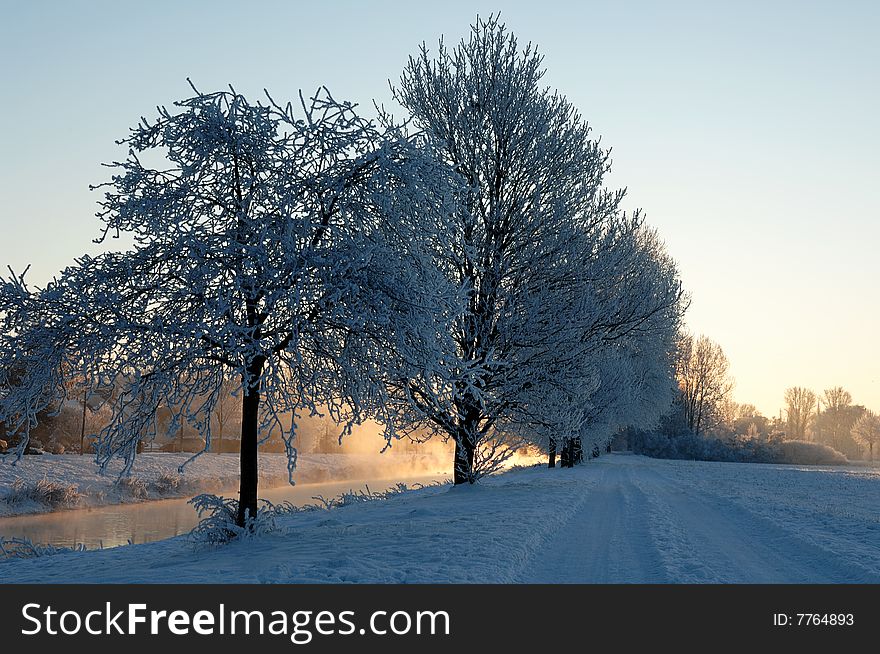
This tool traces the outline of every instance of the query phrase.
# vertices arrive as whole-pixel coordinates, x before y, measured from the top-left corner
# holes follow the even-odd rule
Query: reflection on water
[[[131,504],[116,505],[51,513],[20,516],[0,519],[0,536],[7,538],[27,538],[36,543],[70,547],[76,544],[84,544],[87,548],[114,547],[130,542],[137,543],[156,541],[189,532],[197,524],[197,515],[185,498]],[[373,491],[382,491],[392,487],[399,481],[411,485],[417,483],[427,484],[444,478],[436,475],[407,477],[402,479],[365,479],[317,484],[278,487],[261,492],[260,496],[274,503],[288,501],[298,506],[313,503],[313,497],[320,495],[329,498],[353,489],[362,490],[366,484]]]

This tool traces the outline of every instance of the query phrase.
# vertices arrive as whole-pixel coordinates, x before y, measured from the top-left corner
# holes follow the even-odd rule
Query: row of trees
[[[804,387],[790,387],[784,393],[785,411],[776,418],[764,417],[752,404],[738,404],[732,400],[733,380],[729,372],[729,362],[721,347],[706,336],[697,336],[682,332],[678,339],[675,362],[678,396],[664,423],[666,430],[689,432],[697,436],[704,434],[725,439],[742,438],[767,441],[803,441],[825,445],[851,459],[867,456],[873,460],[874,447],[880,438],[878,417],[863,406],[854,404],[850,393],[840,386],[826,389],[821,396]]]
[[[785,430],[790,437],[825,444],[841,452],[851,458],[859,458],[865,449],[872,459],[874,447],[880,439],[880,430],[877,416],[863,406],[854,404],[852,395],[841,386],[827,389],[820,395],[805,387],[791,387],[785,391]]]
[[[24,448],[41,412],[70,396],[110,388],[110,421],[97,436],[97,463],[122,458],[129,472],[141,443],[155,438],[158,407],[172,407],[171,426],[191,424],[210,446],[230,377],[240,403],[241,486],[237,520],[243,526],[257,511],[257,442],[274,435],[282,439],[294,470],[296,417],[324,413],[346,434],[369,418],[383,426],[388,444],[401,437],[435,435],[455,442],[454,483],[473,483],[521,445],[605,439],[609,425],[655,422],[671,398],[674,344],[684,306],[676,267],[640,215],[622,211],[623,192],[603,187],[611,158],[564,96],[542,87],[542,57],[530,46],[523,50],[497,19],[477,20],[469,37],[450,52],[442,44],[433,58],[426,48],[410,60],[393,95],[409,114],[406,128],[384,113],[369,121],[322,88],[311,100],[252,102],[236,91],[200,92],[136,126],[122,143],[129,151],[103,189],[98,217],[104,222],[102,239],[127,233],[134,249],[82,257],[44,288],[30,288],[21,274],[0,285],[0,418]]]
[[[722,434],[737,435],[766,440],[799,441],[827,446],[850,459],[873,458],[874,447],[880,438],[876,414],[861,405],[854,404],[852,395],[840,386],[825,389],[821,395],[807,388],[794,386],[785,390],[784,397],[785,408],[775,417],[764,417],[752,404],[738,404],[731,401],[723,402],[720,406],[720,412],[724,417],[715,429]]]

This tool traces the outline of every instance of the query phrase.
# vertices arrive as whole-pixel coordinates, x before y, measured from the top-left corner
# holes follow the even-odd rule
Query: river
[[[0,536],[7,538],[26,538],[36,543],[67,547],[81,544],[90,549],[161,540],[189,532],[199,522],[195,510],[187,502],[188,498],[111,505],[39,514],[31,514],[0,519]],[[384,491],[401,482],[411,485],[418,483],[425,484],[444,479],[443,474],[389,479],[353,479],[344,481],[270,488],[259,494],[274,504],[287,501],[298,506],[315,503],[314,497],[321,496],[329,499],[349,490],[363,490],[366,484],[373,491]]]

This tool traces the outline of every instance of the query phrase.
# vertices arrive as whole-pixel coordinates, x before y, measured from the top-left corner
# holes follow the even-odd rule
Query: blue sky
[[[628,187],[627,208],[642,207],[678,262],[693,299],[688,324],[719,342],[731,358],[737,397],[775,415],[786,386],[803,385],[817,390],[843,384],[858,402],[880,411],[880,317],[876,287],[880,274],[880,145],[878,65],[880,61],[880,3],[868,2],[448,2],[418,4],[411,2],[13,2],[1,0],[0,51],[4,67],[0,127],[0,263],[18,270],[31,263],[34,283],[44,282],[81,252],[96,250],[95,196],[87,185],[107,179],[99,164],[125,155],[114,143],[141,116],[188,93],[187,76],[205,91],[230,84],[251,95],[267,87],[278,100],[325,84],[337,95],[370,106],[372,99],[389,103],[388,85],[422,41],[458,41],[476,15],[499,11],[521,41],[537,43],[546,57],[547,83],[567,94],[614,153],[613,185]]]

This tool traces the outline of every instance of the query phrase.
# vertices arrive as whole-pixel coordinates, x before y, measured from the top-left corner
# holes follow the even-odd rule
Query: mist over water
[[[285,454],[260,452],[260,497],[274,503],[289,502],[298,506],[315,503],[318,496],[329,499],[348,491],[368,490],[380,492],[402,483],[410,487],[450,481],[452,474],[454,445],[439,438],[416,444],[406,439],[392,441],[391,447],[382,452],[385,442],[377,425],[360,425],[334,453],[301,452],[293,477],[295,485],[288,484]],[[90,549],[156,541],[187,533],[198,523],[198,516],[187,500],[191,496],[205,491],[233,497],[237,495],[238,454],[232,453],[217,454],[208,452],[195,459],[180,477],[187,490],[184,497],[130,503],[132,498],[120,499],[122,503],[0,518],[0,536],[7,538],[26,538],[36,543],[67,547],[83,544]],[[45,455],[26,458],[21,465],[31,467],[31,475],[43,474],[37,468],[58,471],[60,465],[66,468],[59,476],[94,493],[96,485],[109,490],[114,479],[113,469],[107,477],[96,480],[96,468],[90,457]],[[190,454],[150,452],[140,455],[133,469],[134,479],[149,480],[161,474],[175,474],[178,467]],[[535,452],[518,452],[506,462],[505,467],[535,464],[543,459]],[[307,445],[302,450],[316,449]]]
[[[414,441],[408,437],[393,438],[389,444],[384,437],[382,425],[370,421],[354,426],[351,434],[343,437],[340,445],[338,437],[341,428],[325,419],[307,418],[297,427],[297,436],[294,442],[300,457],[294,479],[303,483],[323,481],[342,481],[367,477],[384,479],[442,473],[451,476],[453,471],[454,443],[439,436]],[[524,448],[517,451],[504,463],[503,468],[532,465],[543,460],[540,451]],[[341,454],[350,456],[333,458],[334,465],[328,468],[324,462],[326,454]]]
[[[7,538],[26,538],[36,543],[65,547],[81,544],[89,549],[115,547],[132,543],[152,542],[188,533],[198,522],[197,514],[186,498],[128,504],[118,504],[100,507],[21,516],[0,519],[0,536]],[[410,486],[445,481],[444,475],[424,475],[390,479],[378,479],[374,478],[277,487],[260,493],[261,497],[273,503],[289,502],[297,506],[316,503],[315,497],[332,498],[349,491],[363,490],[368,486],[371,491],[384,491],[401,482]]]

